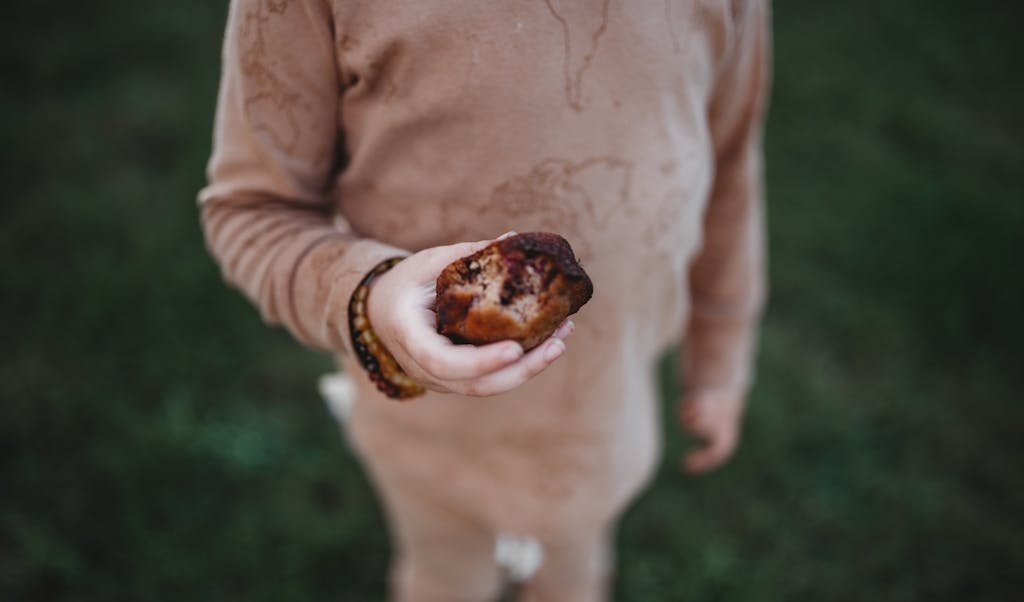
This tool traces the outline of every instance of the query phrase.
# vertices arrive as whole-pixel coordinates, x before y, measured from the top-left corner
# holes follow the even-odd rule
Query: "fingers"
[[[564,353],[565,345],[564,340],[576,329],[572,320],[566,320],[549,339],[524,356],[521,345],[512,341],[505,341],[479,347],[468,345],[454,345],[450,340],[427,329],[411,328],[406,339],[400,342],[406,359],[404,367],[408,371],[414,367],[416,379],[435,390],[474,396],[489,396],[505,392],[519,386],[542,371]]]
[[[404,307],[399,321],[406,327],[394,337],[404,353],[424,373],[417,376],[435,383],[476,378],[490,373],[519,359],[523,354],[522,346],[513,341],[504,341],[478,347],[470,345],[455,345],[446,337],[437,333],[435,329],[436,317],[433,312],[418,304]]]
[[[708,394],[700,394],[686,398],[679,408],[679,420],[684,428],[702,440],[702,444],[685,455],[682,461],[683,469],[692,474],[699,474],[718,467],[731,457],[735,450],[739,439],[740,419],[742,414],[740,402],[731,396]]]
[[[455,345],[447,338],[425,329],[416,328],[410,330],[408,338],[404,346],[407,353],[432,380],[439,382],[473,379],[489,374],[523,357],[523,349],[519,344],[512,341],[505,341],[478,347],[470,345]]]
[[[566,347],[564,341],[574,330],[574,323],[568,319],[549,339],[525,355],[518,361],[483,377],[455,385],[453,384],[452,390],[466,395],[477,396],[492,396],[512,390],[539,374],[564,354]]]
[[[708,471],[721,465],[732,455],[736,445],[736,437],[729,433],[722,433],[707,441],[704,446],[686,454],[683,459],[683,469],[692,474],[698,474]]]
[[[698,427],[697,422],[699,417],[699,413],[696,404],[689,401],[684,401],[679,408],[679,419],[682,425],[688,430],[692,432]]]

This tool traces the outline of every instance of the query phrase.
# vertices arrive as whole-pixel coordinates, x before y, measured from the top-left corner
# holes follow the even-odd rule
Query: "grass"
[[[791,2],[775,8],[775,85],[768,137],[772,302],[764,326],[759,374],[741,453],[725,470],[697,480],[679,475],[675,461],[687,443],[666,420],[667,453],[658,480],[627,516],[621,530],[616,600],[1009,600],[1024,587],[1024,487],[1021,390],[1024,228],[1024,81],[1019,76],[1018,10],[1009,2]],[[255,311],[225,287],[204,251],[192,202],[208,151],[224,5],[214,2],[120,3],[17,4],[0,47],[1,170],[9,198],[0,207],[0,315],[6,316],[0,362],[0,598],[7,600],[373,600],[382,598],[389,546],[372,493],[313,389],[330,362],[262,325]]]

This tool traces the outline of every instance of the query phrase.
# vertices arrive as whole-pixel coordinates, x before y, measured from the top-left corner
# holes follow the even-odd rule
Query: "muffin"
[[[451,263],[440,273],[436,285],[437,330],[454,342],[480,345],[503,340],[516,340],[526,351],[534,348],[551,335],[566,317],[577,312],[592,297],[593,287],[590,279],[578,262],[568,242],[557,233],[533,232],[515,235],[495,242],[480,251]]]

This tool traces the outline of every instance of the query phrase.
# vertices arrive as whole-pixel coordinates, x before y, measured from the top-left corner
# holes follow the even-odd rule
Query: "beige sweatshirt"
[[[760,132],[767,81],[767,5],[760,0],[513,0],[491,4],[446,0],[234,0],[229,16],[208,186],[198,195],[207,245],[228,280],[253,300],[268,323],[282,324],[306,345],[339,353],[343,366],[362,384],[349,428],[370,468],[431,487],[488,523],[525,532],[583,526],[612,517],[653,471],[659,447],[654,363],[658,355],[685,335],[683,366],[687,387],[744,391],[748,384],[755,328],[764,295]],[[568,239],[594,282],[594,299],[580,311],[565,355],[537,378],[504,395],[483,399],[431,393],[408,403],[394,402],[379,395],[348,352],[347,302],[360,277],[385,257],[454,242],[492,238],[511,229],[557,231]]]

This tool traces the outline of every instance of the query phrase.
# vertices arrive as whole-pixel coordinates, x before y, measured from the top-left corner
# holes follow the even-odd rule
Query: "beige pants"
[[[536,539],[543,553],[541,563],[523,583],[511,584],[507,573],[495,559],[496,545],[501,533],[466,508],[459,507],[457,499],[445,490],[445,482],[427,485],[421,480],[411,480],[400,464],[386,457],[391,449],[386,440],[374,438],[372,449],[356,450],[382,503],[390,529],[394,552],[391,579],[392,598],[398,602],[488,602],[499,600],[577,602],[597,602],[608,598],[613,559],[614,518],[601,524],[575,526],[557,533],[524,533],[506,534]],[[354,391],[351,383],[339,375],[329,375],[321,384],[321,390],[338,421],[346,423]]]
[[[391,582],[394,599],[398,602],[484,602],[498,600],[507,585],[505,576],[495,561],[495,546],[499,534],[455,509],[443,505],[431,497],[429,492],[387,475],[371,471],[374,483],[387,515],[395,551]],[[576,533],[572,539],[552,540],[541,535],[537,536],[543,551],[543,559],[538,569],[522,586],[519,601],[595,602],[606,599],[612,561],[613,529],[608,525],[596,525],[590,533]]]

